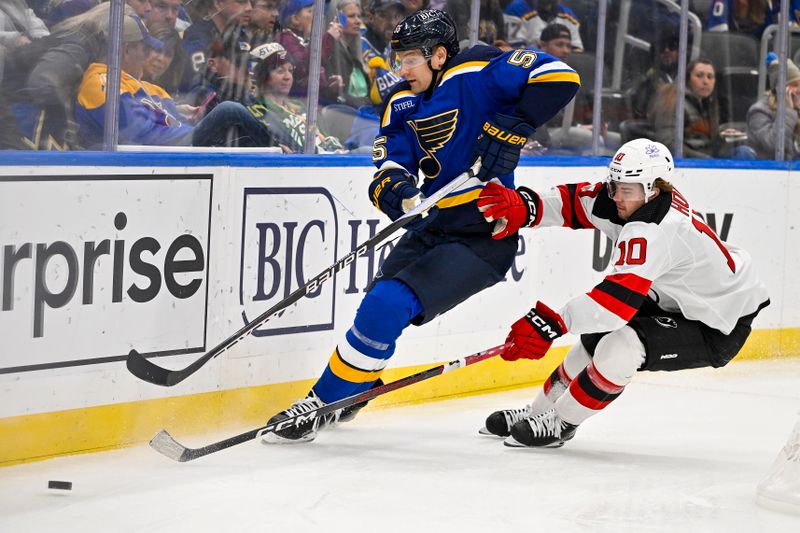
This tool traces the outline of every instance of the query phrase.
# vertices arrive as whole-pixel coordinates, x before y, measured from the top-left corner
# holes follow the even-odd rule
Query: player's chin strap
[[[427,65],[433,74],[429,85],[426,89],[424,95],[425,99],[430,98],[433,92],[440,81],[441,75],[446,69],[447,65],[450,61],[449,57],[447,58],[441,68],[437,69],[433,68],[431,61],[432,57],[427,60]]]

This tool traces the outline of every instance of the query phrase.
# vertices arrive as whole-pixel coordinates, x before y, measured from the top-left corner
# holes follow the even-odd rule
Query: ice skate
[[[338,420],[341,410],[333,413],[329,413],[320,417],[316,416],[297,425],[293,425],[287,428],[268,433],[262,436],[262,442],[266,444],[293,444],[313,441],[320,429],[335,424]],[[291,407],[271,417],[267,424],[274,424],[290,418],[308,413],[325,405],[313,390],[307,396],[293,403]]]
[[[567,441],[573,438],[578,426],[562,421],[555,410],[551,409],[543,413],[525,418],[514,424],[511,428],[511,435],[504,442],[505,446],[516,447],[541,447],[556,448],[562,446]]]
[[[363,409],[369,402],[369,400],[347,407],[343,408],[338,415],[337,422],[342,423],[349,422],[353,420],[361,409]],[[379,378],[370,388],[370,390],[383,385],[385,383]]]
[[[511,428],[515,423],[532,415],[531,406],[527,404],[524,408],[496,411],[487,417],[484,427],[479,430],[479,434],[489,436],[508,437],[510,434]]]

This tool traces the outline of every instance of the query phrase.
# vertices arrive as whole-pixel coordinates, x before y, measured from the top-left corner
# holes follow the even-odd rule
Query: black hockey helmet
[[[440,45],[445,47],[448,59],[454,57],[460,50],[456,27],[452,17],[443,11],[431,9],[425,9],[413,13],[398,24],[394,30],[391,41],[391,51],[403,51],[419,49],[426,56],[430,56],[435,46]]]

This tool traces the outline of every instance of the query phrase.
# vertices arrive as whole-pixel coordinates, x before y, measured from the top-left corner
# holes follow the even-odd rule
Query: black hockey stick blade
[[[174,385],[173,380],[173,371],[166,369],[154,364],[140,354],[133,348],[129,353],[126,362],[126,366],[131,373],[143,380],[151,383],[162,384],[166,386],[170,386]]]
[[[277,423],[269,424],[199,448],[188,448],[179,443],[164,429],[160,430],[149,443],[152,448],[163,455],[177,462],[187,462],[256,438],[260,436],[300,425],[337,410],[368,401],[376,397],[434,377],[496,356],[503,352],[511,343],[507,343],[438,366],[398,380],[323,406],[302,415],[295,416]]]
[[[135,376],[143,380],[153,384],[169,387],[176,385],[194,373],[212,358],[233,346],[250,332],[246,332],[225,347],[221,344],[215,347],[212,351],[208,352],[185,368],[176,370],[171,370],[158,366],[134,349],[129,352],[126,361],[126,365],[129,371]],[[157,353],[152,356],[160,355]]]
[[[480,167],[480,158],[471,168],[425,199],[413,209],[387,226],[382,230],[303,285],[288,296],[248,323],[183,369],[171,370],[160,367],[134,349],[129,352],[126,362],[127,369],[135,376],[150,383],[163,386],[172,386],[186,379],[210,360],[231,348],[257,328],[263,325],[274,316],[303,298],[307,294],[313,292],[320,286],[361,256],[376,247],[397,231],[419,216],[423,216],[439,201],[472,178]],[[151,357],[166,355],[155,352]]]

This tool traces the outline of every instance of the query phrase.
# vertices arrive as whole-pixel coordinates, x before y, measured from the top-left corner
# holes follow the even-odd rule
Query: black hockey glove
[[[377,208],[389,217],[392,221],[396,220],[419,203],[421,192],[416,186],[416,178],[402,169],[394,168],[378,172],[370,184],[368,189],[370,199]],[[406,228],[417,230],[421,230],[431,222],[438,212],[438,208],[434,206],[432,209],[407,224]]]
[[[521,149],[527,143],[528,137],[535,132],[535,128],[518,117],[496,113],[492,121],[487,121],[483,126],[483,130],[477,139],[473,151],[473,160],[482,157],[482,165],[476,177],[485,182],[493,178],[510,173],[515,169],[519,161]]]

